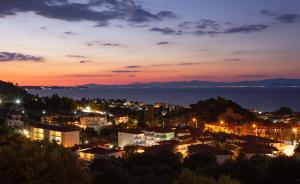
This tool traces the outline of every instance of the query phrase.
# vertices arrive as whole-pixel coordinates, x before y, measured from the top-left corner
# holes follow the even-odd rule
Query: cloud
[[[161,18],[176,18],[177,17],[176,14],[172,13],[174,12],[168,11],[162,11],[158,13],[157,16]]]
[[[224,60],[227,62],[239,62],[243,60],[244,59],[236,58],[231,58]]]
[[[225,30],[224,33],[228,34],[237,33],[247,33],[258,32],[266,29],[270,26],[267,25],[257,24],[255,25],[245,25],[243,26],[230,28]]]
[[[159,42],[155,44],[157,45],[168,45],[172,43],[164,41],[163,42]]]
[[[44,58],[39,56],[27,55],[19,53],[4,52],[0,52],[0,62],[4,62],[19,61],[23,61],[40,62],[44,62]]]
[[[59,77],[69,77],[84,78],[89,78],[104,77],[111,77],[115,75],[107,74],[71,74],[67,75],[63,75]]]
[[[162,20],[165,18],[170,18],[173,13],[167,11],[163,11],[156,14],[144,9],[133,0],[90,0],[86,2],[70,2],[67,0],[59,0],[61,1],[53,0],[2,0],[0,8],[0,17],[11,16],[20,13],[32,12],[38,15],[46,18],[57,19],[67,21],[92,21],[97,23],[97,25],[106,25],[108,21],[113,20],[125,20],[138,23],[156,20]]]
[[[300,16],[298,14],[288,13],[279,13],[270,11],[268,10],[264,9],[260,11],[261,14],[266,16],[273,17],[273,19],[281,23],[293,23],[297,22]]]
[[[117,43],[106,42],[104,43],[97,41],[89,41],[91,42],[87,42],[86,45],[91,47],[94,46],[98,46],[113,47],[127,47],[127,46]]]
[[[110,72],[117,73],[138,73],[143,71],[140,70],[114,70]]]
[[[80,63],[83,64],[92,62],[93,61],[85,60],[81,60]]]
[[[67,55],[67,57],[74,58],[86,58],[86,56],[80,55]]]
[[[299,15],[295,14],[284,14],[280,15],[276,16],[276,17],[275,19],[282,23],[294,23],[299,19]]]
[[[177,65],[186,66],[197,65],[208,64],[205,62],[193,62],[195,63],[191,62],[182,62],[184,63],[180,63]]]
[[[101,45],[111,47],[127,47],[122,45],[121,44],[115,43],[114,43],[104,43]]]
[[[234,77],[245,78],[260,78],[275,77],[279,77],[283,75],[279,74],[269,75],[259,74],[245,74],[241,75],[238,75]]]
[[[135,65],[132,65],[124,67],[130,69],[137,68],[142,68],[144,66]]]
[[[78,34],[71,31],[65,31],[67,32],[63,32],[63,34],[68,35],[78,35]]]
[[[178,31],[171,28],[166,28],[168,27],[163,28],[153,27],[155,28],[151,28],[150,31],[157,32],[159,32],[166,35],[181,35],[182,33],[182,32],[178,30]]]

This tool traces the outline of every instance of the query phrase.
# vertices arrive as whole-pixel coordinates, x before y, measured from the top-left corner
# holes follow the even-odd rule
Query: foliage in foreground
[[[0,180],[2,184],[23,183],[41,183],[45,184],[62,183],[88,183],[89,178],[86,172],[82,168],[81,164],[73,153],[66,149],[58,145],[45,142],[31,142],[18,135],[12,134],[0,136]]]

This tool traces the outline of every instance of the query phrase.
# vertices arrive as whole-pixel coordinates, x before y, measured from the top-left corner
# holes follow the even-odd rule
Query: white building
[[[134,130],[130,129],[132,130],[123,130],[119,132],[118,133],[118,146],[123,149],[125,146],[130,145],[145,145],[145,137],[144,133],[138,130]]]
[[[7,126],[16,128],[20,128],[24,126],[24,122],[22,120],[22,116],[17,114],[12,114],[14,115],[10,115],[6,120],[6,122]]]
[[[173,139],[175,136],[175,131],[168,128],[158,127],[152,127],[154,128],[149,128],[143,131],[145,135],[145,139],[146,145],[150,146],[155,145],[162,141],[165,141]]]

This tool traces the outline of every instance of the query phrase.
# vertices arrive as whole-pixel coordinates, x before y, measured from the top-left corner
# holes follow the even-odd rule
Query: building
[[[118,132],[118,146],[121,148],[123,148],[128,145],[145,145],[145,137],[144,133],[139,130],[133,129],[126,129],[128,130],[123,130]]]
[[[129,119],[129,117],[127,116],[115,116],[114,121],[115,119],[115,123],[116,125],[124,123],[128,123]]]
[[[155,145],[160,142],[163,141],[165,141],[173,139],[175,136],[175,131],[167,127],[151,127],[153,128],[149,128],[143,131],[145,135],[145,139],[146,145],[151,146]]]
[[[123,151],[118,150],[114,149],[110,149],[101,147],[93,147],[88,149],[78,150],[77,152],[80,158],[80,159],[88,161],[90,161],[94,159],[104,159],[112,157],[119,158],[121,158],[123,154]]]
[[[6,120],[6,122],[7,126],[16,128],[20,128],[24,126],[24,123],[22,119],[22,115],[18,114],[11,114],[11,116],[10,114]]]
[[[90,113],[91,114],[83,115],[80,119],[80,121],[78,125],[79,126],[83,128],[89,127],[90,128],[94,128],[95,131],[98,131],[103,127],[108,125],[107,119],[107,115],[106,114]]]
[[[76,145],[80,144],[79,131],[79,130],[73,128],[57,125],[37,124],[31,124],[29,130],[29,135],[32,141],[33,140],[45,140],[54,141],[58,144],[62,145],[65,147],[72,147]]]
[[[229,151],[215,146],[203,144],[198,144],[196,145],[192,145],[188,147],[188,152],[189,156],[191,156],[195,154],[202,154],[215,155],[218,163],[220,164],[225,162],[227,160],[233,157],[233,153]]]

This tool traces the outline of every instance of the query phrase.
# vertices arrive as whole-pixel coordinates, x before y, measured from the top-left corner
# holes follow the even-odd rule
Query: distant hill
[[[200,81],[195,80],[191,81],[165,82],[141,83],[136,83],[124,85],[107,85],[89,84],[83,85],[79,87],[98,88],[203,88],[224,87],[300,87],[300,79],[292,79],[278,78],[276,79],[259,80],[251,81],[229,82],[222,82]]]
[[[28,94],[25,89],[14,84],[9,82],[5,82],[0,80],[0,98],[3,99],[13,99],[21,97],[27,96]]]
[[[274,79],[260,80],[249,81],[229,82],[223,82],[201,81],[197,80],[189,81],[185,81],[163,82],[141,83],[136,83],[121,85],[108,85],[98,84],[92,83],[83,85],[75,86],[23,86],[24,88],[29,89],[41,90],[58,89],[73,89],[96,88],[138,88],[155,88],[153,89],[162,88],[211,88],[234,87],[289,87],[300,87],[300,79],[293,79],[279,78]]]

